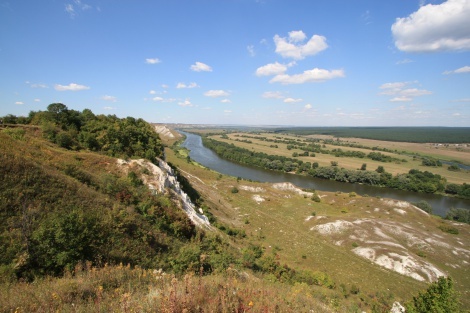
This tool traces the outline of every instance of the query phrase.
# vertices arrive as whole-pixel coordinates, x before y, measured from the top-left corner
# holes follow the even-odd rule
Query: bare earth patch
[[[436,259],[444,257],[448,260],[445,265],[454,268],[466,267],[470,259],[470,251],[462,247],[458,238],[450,237],[446,234],[437,232],[437,228],[432,231],[423,227],[421,221],[416,220],[416,207],[404,201],[383,200],[384,208],[374,208],[374,213],[389,212],[391,217],[386,219],[368,218],[352,219],[343,218],[321,224],[321,221],[316,220],[317,224],[309,229],[325,236],[330,237],[333,244],[344,247],[353,246],[351,251],[357,255],[385,268],[421,281],[431,282],[442,276],[447,276],[446,272],[433,263],[433,258],[425,257],[432,254]],[[407,219],[412,212],[414,217]]]

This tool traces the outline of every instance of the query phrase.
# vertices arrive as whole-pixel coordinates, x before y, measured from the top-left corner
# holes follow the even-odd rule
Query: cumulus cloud
[[[54,87],[55,90],[62,91],[78,91],[87,90],[91,88],[89,87],[84,85],[74,84],[76,83],[71,83],[68,85],[64,85],[56,84]]]
[[[378,87],[383,91],[378,94],[382,95],[391,96],[390,102],[408,102],[412,101],[416,97],[420,96],[429,95],[433,92],[425,89],[412,88],[409,86],[418,82],[396,82],[392,83],[386,83]]]
[[[428,52],[449,51],[470,50],[470,20],[469,16],[470,8],[470,0],[449,0],[439,4],[429,4],[421,6],[418,10],[407,17],[401,18],[397,18],[391,29],[395,41],[395,45],[399,50],[407,52]]]
[[[41,100],[37,98],[36,99],[35,97],[34,102],[40,102]]]
[[[329,71],[324,69],[315,68],[311,70],[307,70],[300,74],[291,75],[285,74],[281,74],[277,75],[270,80],[270,83],[293,84],[301,84],[309,82],[324,82],[324,81],[336,78],[345,77],[344,70],[333,70]]]
[[[204,71],[207,72],[211,72],[212,70],[212,68],[208,65],[201,62],[195,62],[195,64],[191,65],[190,69],[193,71],[200,72]]]
[[[288,68],[286,65],[275,62],[276,63],[272,63],[259,67],[256,71],[256,75],[259,76],[267,76],[276,75],[284,73],[287,69]]]
[[[22,105],[25,103],[21,101],[16,101],[15,104],[18,105]]]
[[[288,98],[286,98],[282,101],[285,103],[295,103],[303,101],[304,100],[299,98],[299,99],[290,98],[290,97]]]
[[[185,107],[190,107],[195,106],[191,103],[190,99],[185,99],[185,100],[178,103],[178,105]]]
[[[264,92],[262,96],[264,98],[271,98],[280,99],[285,98],[282,94],[281,92],[277,91],[267,91],[269,92]]]
[[[144,61],[148,64],[156,64],[161,63],[161,60],[157,58],[148,58]]]
[[[447,71],[446,71],[442,73],[446,75],[451,74],[457,74],[466,73],[470,73],[470,66],[466,66],[459,68],[455,70]]]
[[[165,98],[158,96],[155,97],[150,100],[157,102],[173,102],[177,100],[173,98]]]
[[[285,58],[291,58],[297,60],[303,59],[308,56],[316,54],[326,49],[328,46],[326,42],[326,38],[324,36],[314,35],[305,43],[304,42],[307,37],[303,31],[299,30],[300,31],[292,31],[288,33],[288,37],[282,37],[276,34],[273,39],[276,47],[275,52],[279,54]]]
[[[312,109],[312,105],[311,104],[307,104],[303,107],[308,110],[311,109]]]
[[[114,110],[117,108],[109,106],[106,106],[102,109],[109,110]]]
[[[192,82],[187,85],[184,83],[180,83],[182,82],[178,83],[176,87],[178,89],[193,88],[200,87],[196,84],[198,83]]]
[[[101,99],[106,101],[115,102],[117,101],[117,98],[115,96],[105,95],[101,97]]]
[[[214,97],[212,98],[219,97],[226,97],[230,95],[227,91],[221,90],[210,90],[204,93],[204,95],[208,97]]]
[[[231,100],[227,99],[223,99],[222,98],[221,103],[231,103]]]

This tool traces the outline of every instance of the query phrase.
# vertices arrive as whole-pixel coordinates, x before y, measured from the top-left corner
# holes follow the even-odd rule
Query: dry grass
[[[355,254],[352,250],[358,245],[366,246],[371,242],[384,242],[383,238],[373,232],[374,227],[381,229],[382,225],[403,225],[404,229],[416,229],[414,236],[423,240],[436,236],[454,249],[428,249],[425,256],[421,256],[423,247],[407,244],[405,237],[396,236],[392,244],[383,245],[377,250],[387,253],[397,251],[401,253],[405,251],[416,259],[433,264],[456,279],[459,290],[464,293],[462,300],[468,296],[467,290],[470,283],[468,272],[464,263],[470,261],[469,255],[464,256],[455,254],[460,248],[464,248],[470,241],[469,225],[460,225],[460,233],[458,237],[443,233],[438,227],[443,222],[440,218],[427,215],[418,209],[409,207],[406,214],[401,214],[400,207],[382,200],[374,197],[364,197],[342,193],[318,192],[321,197],[321,203],[314,202],[308,197],[273,188],[272,184],[251,182],[221,175],[210,170],[196,167],[177,157],[169,150],[166,156],[180,168],[191,175],[187,177],[208,203],[212,213],[220,220],[233,226],[245,230],[247,236],[246,240],[262,246],[266,253],[277,253],[281,261],[296,269],[305,269],[324,272],[331,276],[337,285],[344,284],[348,286],[358,285],[369,300],[375,293],[384,294],[392,294],[395,299],[405,300],[426,287],[424,283],[374,264],[368,260]],[[365,230],[357,229],[359,234],[367,232],[367,236],[360,240],[350,237],[354,231],[335,234],[331,236],[324,236],[312,230],[313,226],[341,220],[352,222],[369,218],[374,225],[370,232],[365,223]],[[234,194],[230,192],[235,185],[240,192]]]
[[[0,285],[0,312],[169,312],[309,312],[333,312],[329,305],[331,294],[318,292],[303,283],[292,286],[267,282],[248,274],[229,269],[223,274],[207,276],[196,276],[191,273],[179,278],[158,270],[147,270],[122,266],[108,266],[99,269],[86,266],[83,268],[77,267],[73,275],[69,274],[62,278],[49,278],[38,280],[32,284],[22,283]]]

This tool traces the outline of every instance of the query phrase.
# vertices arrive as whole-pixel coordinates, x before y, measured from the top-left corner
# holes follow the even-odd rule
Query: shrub
[[[438,281],[432,283],[424,293],[419,293],[418,296],[413,297],[413,301],[406,304],[406,312],[411,313],[443,312],[455,312],[453,313],[461,312],[458,297],[458,293],[454,290],[453,281],[450,277],[439,277]]]

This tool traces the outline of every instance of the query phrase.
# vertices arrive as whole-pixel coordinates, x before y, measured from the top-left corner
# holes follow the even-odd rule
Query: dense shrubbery
[[[142,119],[137,119],[130,117],[120,119],[113,115],[94,115],[91,110],[86,109],[81,112],[69,109],[64,104],[58,103],[53,103],[48,106],[46,111],[30,112],[28,118],[14,118],[11,116],[4,117],[3,120],[13,122],[17,124],[23,123],[37,125],[41,126],[44,138],[55,143],[61,147],[68,149],[86,149],[93,151],[102,152],[110,156],[130,158],[131,157],[137,157],[146,158],[154,162],[154,157],[160,157],[162,153],[162,145],[158,136],[149,124]]]

